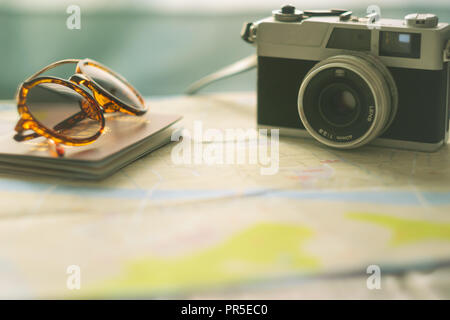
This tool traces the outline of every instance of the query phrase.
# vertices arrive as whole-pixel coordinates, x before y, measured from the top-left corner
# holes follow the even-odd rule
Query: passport
[[[51,147],[47,140],[42,137],[22,142],[18,142],[13,139],[15,125],[18,119],[13,122],[4,120],[0,121],[0,173],[35,175],[42,175],[75,179],[100,180],[110,175],[141,157],[169,143],[173,132],[181,129],[180,122],[182,116],[149,112],[141,116],[134,116],[113,113],[105,114],[106,124],[104,133],[94,142],[85,146],[63,146],[65,153],[63,157],[59,157],[51,152]]]

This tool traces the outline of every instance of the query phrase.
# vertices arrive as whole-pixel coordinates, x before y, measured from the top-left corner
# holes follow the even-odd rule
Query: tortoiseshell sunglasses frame
[[[104,132],[105,122],[104,113],[117,112],[138,116],[146,113],[148,109],[141,95],[123,77],[97,62],[90,59],[67,59],[55,62],[45,67],[27,79],[19,86],[16,99],[20,118],[15,128],[17,134],[13,137],[17,141],[24,141],[36,138],[41,136],[51,140],[56,144],[62,144],[70,146],[81,146],[89,144],[93,142]],[[31,88],[42,83],[52,83],[61,85],[71,89],[78,93],[88,101],[88,108],[95,108],[88,110],[91,116],[96,116],[101,126],[98,132],[92,136],[87,138],[74,138],[60,134],[48,128],[33,117],[26,103],[27,96]],[[88,76],[82,72],[85,65],[94,66],[103,70],[115,77],[128,87],[136,96],[144,108],[137,108],[124,102],[109,92]],[[68,80],[49,76],[41,77],[37,77],[41,74],[57,66],[71,63],[76,65],[76,73]],[[86,87],[92,91],[93,96],[86,90],[82,86]],[[30,130],[35,132],[25,135],[23,133]]]

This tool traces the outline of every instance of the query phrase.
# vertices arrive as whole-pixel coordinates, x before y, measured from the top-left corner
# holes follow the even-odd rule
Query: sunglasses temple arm
[[[53,130],[61,130],[72,126],[86,118],[86,115],[84,111],[81,111],[55,125]],[[26,135],[23,134],[24,129],[23,126],[23,121],[18,121],[20,122],[16,125],[15,130],[18,133],[14,135],[13,139],[19,142],[26,141],[27,141],[41,136],[37,133],[33,133]]]
[[[19,142],[30,140],[36,138],[40,136],[39,134],[35,133],[33,133],[25,135],[22,133],[26,130],[24,127],[25,122],[21,117],[14,129],[17,133],[13,136],[13,139]]]
[[[47,141],[49,149],[49,153],[54,157],[62,157],[65,155],[65,151],[62,145],[56,143],[52,140],[51,139],[47,139]],[[36,138],[41,136],[37,133],[33,133],[28,135],[24,135],[23,136],[21,132],[18,132],[14,137],[15,140],[19,142],[30,140]]]
[[[86,113],[83,111],[81,111],[60,122],[53,127],[54,130],[60,130],[72,127],[79,122],[85,119],[86,119]]]
[[[26,141],[40,137],[40,135],[36,133],[32,133],[27,135],[23,135],[22,132],[18,132],[20,133],[15,134],[13,138],[18,142]]]
[[[79,101],[80,109],[81,109],[78,113],[74,114],[66,119],[57,124],[52,128],[55,130],[60,130],[73,127],[74,125],[87,118],[94,119],[95,121],[95,110],[93,113],[92,108],[92,106],[91,106],[87,103]],[[94,116],[91,114],[94,113]]]
[[[74,64],[79,62],[81,60],[79,59],[64,59],[66,60],[61,60],[53,63],[45,67],[34,74],[25,80],[24,82],[27,82],[33,79],[43,73],[47,71],[60,65],[69,64]]]

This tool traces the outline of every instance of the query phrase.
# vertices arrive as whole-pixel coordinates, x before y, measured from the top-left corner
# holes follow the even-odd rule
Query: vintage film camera
[[[449,128],[450,25],[446,23],[439,23],[437,16],[430,14],[410,14],[403,19],[377,19],[376,14],[360,18],[345,10],[313,11],[300,11],[289,5],[275,11],[272,16],[253,23],[244,24],[241,38],[257,46],[257,120],[259,128],[280,128],[280,134],[304,137],[311,136],[328,146],[344,149],[355,148],[368,143],[384,146],[424,151],[435,151],[447,141]]]

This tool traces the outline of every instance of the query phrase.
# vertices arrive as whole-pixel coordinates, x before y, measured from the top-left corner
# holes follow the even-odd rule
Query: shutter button
[[[432,14],[424,14],[414,13],[412,14],[408,14],[405,18],[407,26],[411,27],[426,28],[433,28],[437,26],[438,24],[438,18],[436,15]]]
[[[290,5],[286,5],[281,8],[281,10],[276,10],[272,12],[273,15],[276,20],[282,22],[294,22],[301,21],[303,17],[303,12],[299,10],[297,10],[294,6]]]

